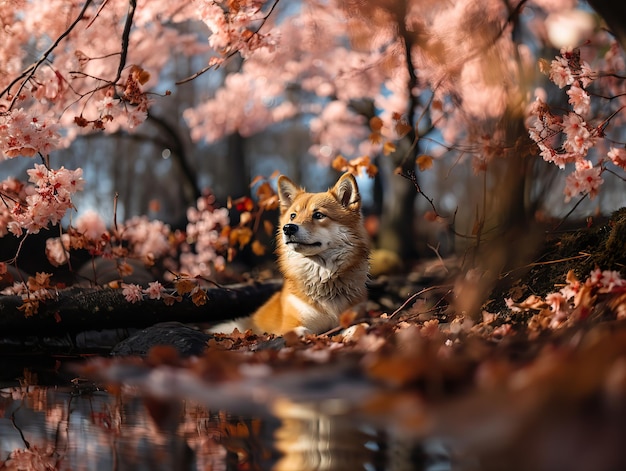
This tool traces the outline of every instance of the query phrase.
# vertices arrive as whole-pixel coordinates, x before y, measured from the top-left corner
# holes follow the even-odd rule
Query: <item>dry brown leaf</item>
[[[252,243],[251,248],[253,252],[256,256],[262,256],[265,254],[266,250],[266,246],[257,240],[254,240]]]
[[[369,124],[372,131],[379,133],[379,132],[382,128],[384,123],[383,122],[381,118],[377,116],[375,116],[370,119]]]
[[[175,280],[174,285],[175,290],[178,294],[183,295],[189,293],[196,287],[196,283],[188,279],[183,279]]]
[[[384,143],[383,148],[383,154],[387,156],[391,154],[396,151],[396,145],[393,143],[388,141]]]
[[[343,312],[340,316],[339,320],[341,328],[346,328],[353,324],[357,317],[357,312],[354,310],[348,310]]]
[[[429,169],[433,167],[433,159],[431,156],[427,155],[421,155],[416,158],[416,164],[417,164],[420,171],[424,171]]]

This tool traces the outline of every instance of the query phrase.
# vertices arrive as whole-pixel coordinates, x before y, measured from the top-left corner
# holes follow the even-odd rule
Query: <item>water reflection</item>
[[[371,470],[384,469],[379,434],[374,430],[343,420],[317,413],[314,408],[284,403],[276,408],[277,417],[249,418],[233,416],[183,401],[169,404],[124,393],[113,394],[101,391],[78,394],[76,389],[35,387],[10,387],[0,392],[0,469],[93,470],[252,470],[260,469],[293,470],[321,469],[326,470],[362,469]]]
[[[410,440],[345,416],[340,403],[295,403],[285,400],[277,400],[271,413],[252,418],[212,411],[205,406],[184,401],[162,402],[156,399],[136,397],[131,391],[108,392],[96,390],[85,391],[83,386],[70,388],[19,386],[0,390],[0,470],[152,470],[275,470],[282,471],[331,470],[394,470],[407,469],[441,471],[452,469],[448,450],[435,440],[429,440],[417,446]]]

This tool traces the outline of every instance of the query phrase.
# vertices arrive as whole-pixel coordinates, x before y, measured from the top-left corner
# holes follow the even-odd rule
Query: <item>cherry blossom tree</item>
[[[29,234],[59,222],[67,211],[73,209],[72,196],[82,188],[81,169],[52,168],[49,156],[86,133],[137,132],[154,106],[182,88],[210,74],[223,74],[223,82],[207,97],[182,112],[193,141],[217,142],[232,135],[253,136],[278,123],[297,120],[309,126],[313,153],[322,165],[376,174],[376,167],[394,169],[408,181],[403,193],[397,193],[384,214],[399,206],[400,225],[382,224],[397,231],[411,227],[415,193],[424,196],[431,220],[455,222],[452,212],[443,212],[435,195],[427,193],[417,173],[435,166],[448,166],[451,174],[467,162],[472,168],[481,202],[458,208],[474,219],[472,236],[479,239],[487,224],[502,224],[501,216],[532,211],[526,200],[537,174],[532,174],[535,162],[544,160],[565,172],[565,200],[596,197],[607,177],[623,179],[625,155],[622,133],[624,67],[620,30],[615,37],[589,8],[572,0],[553,2],[535,0],[475,2],[307,0],[286,3],[278,0],[211,0],[179,1],[115,0],[30,1],[4,2],[0,7],[2,54],[0,80],[0,147],[3,159],[28,158],[38,159],[27,183],[8,178],[0,185],[2,233]],[[178,84],[163,82],[164,71],[181,55],[202,59],[195,74],[178,77]],[[387,171],[386,192],[391,193],[403,180]],[[238,68],[227,67],[234,59],[241,61]],[[606,16],[605,4],[599,1],[598,10]]]

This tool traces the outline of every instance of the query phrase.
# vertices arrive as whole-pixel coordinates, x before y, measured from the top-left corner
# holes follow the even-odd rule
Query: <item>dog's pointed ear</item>
[[[333,188],[332,191],[343,206],[354,211],[359,211],[361,207],[361,199],[356,180],[353,175],[349,173],[342,175]]]
[[[277,185],[281,211],[285,211],[287,209],[291,206],[296,195],[302,190],[286,176],[281,175],[278,180]]]

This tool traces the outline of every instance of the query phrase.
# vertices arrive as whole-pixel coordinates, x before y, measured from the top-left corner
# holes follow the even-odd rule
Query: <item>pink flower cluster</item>
[[[131,283],[127,284],[122,282],[122,293],[126,300],[131,303],[135,303],[144,300],[144,295],[151,299],[161,299],[165,293],[165,289],[159,281],[155,281],[148,284],[148,287],[144,289],[139,285]]]
[[[63,167],[55,170],[49,169],[44,165],[36,164],[34,169],[28,170],[29,179],[34,185],[25,186],[24,191],[26,195],[24,200],[13,199],[5,201],[4,211],[10,211],[11,220],[7,221],[8,231],[20,237],[24,230],[28,233],[35,233],[51,224],[57,224],[63,217],[69,209],[73,208],[72,199],[73,194],[83,189],[82,169],[70,170]]]
[[[128,242],[131,255],[142,258],[148,258],[153,260],[167,255],[170,251],[171,247],[168,239],[171,233],[171,228],[166,224],[158,220],[151,220],[144,216],[135,216],[125,222],[121,228],[120,232],[122,239]]]
[[[566,92],[573,110],[561,116],[553,114],[546,103],[538,97],[530,109],[529,136],[537,145],[541,155],[545,161],[553,163],[563,170],[567,164],[574,164],[575,170],[566,178],[565,192],[565,202],[580,194],[588,194],[592,199],[596,196],[603,181],[601,174],[603,169],[601,160],[595,166],[587,155],[603,134],[602,126],[592,126],[584,119],[591,111],[591,98],[586,89],[592,82],[596,75],[588,64],[581,60],[579,49],[563,49],[550,65],[548,72],[549,77],[559,88],[570,87]]]
[[[28,113],[21,108],[6,113],[0,114],[0,147],[4,159],[8,159],[20,156],[32,157],[38,153],[42,155],[47,155],[52,151],[57,148],[60,136],[58,132],[58,125],[50,122],[41,115],[36,116]]]
[[[186,228],[187,238],[186,242],[181,248],[182,252],[180,256],[180,270],[192,276],[210,276],[214,268],[219,271],[223,269],[225,265],[224,257],[219,254],[219,248],[227,245],[227,238],[221,234],[221,229],[229,225],[229,216],[227,208],[214,208],[212,195],[205,195],[198,199],[196,208],[189,208],[187,212],[188,223]]]
[[[530,309],[540,309],[547,308],[552,313],[549,328],[557,328],[573,316],[580,319],[588,316],[598,295],[622,293],[626,290],[626,280],[622,278],[619,272],[611,270],[601,270],[597,268],[592,271],[583,283],[572,272],[568,273],[566,285],[557,292],[550,293],[542,300],[533,296],[520,303],[516,303],[509,299],[505,300],[508,306],[514,313]]]
[[[584,88],[587,88],[595,78],[595,74],[587,62],[581,60],[580,50],[573,48],[562,48],[560,54],[550,64],[549,76],[550,80],[560,88],[573,85],[577,83]]]
[[[617,271],[606,270],[602,271],[597,268],[592,271],[587,279],[582,283],[572,276],[568,276],[567,285],[557,292],[549,294],[544,299],[554,313],[554,317],[552,322],[551,327],[557,327],[571,315],[574,309],[585,302],[580,299],[584,293],[588,293],[592,290],[597,294],[607,294],[620,291],[626,286],[626,282]]]
[[[265,19],[265,13],[261,10],[267,2],[263,0],[246,0],[234,2],[221,0],[195,0],[198,15],[211,31],[209,38],[209,45],[223,57],[237,51],[244,57],[248,57],[252,51],[262,48],[273,50],[275,46],[275,40],[270,33],[263,34],[257,31]],[[217,65],[222,61],[217,58],[213,61]]]

